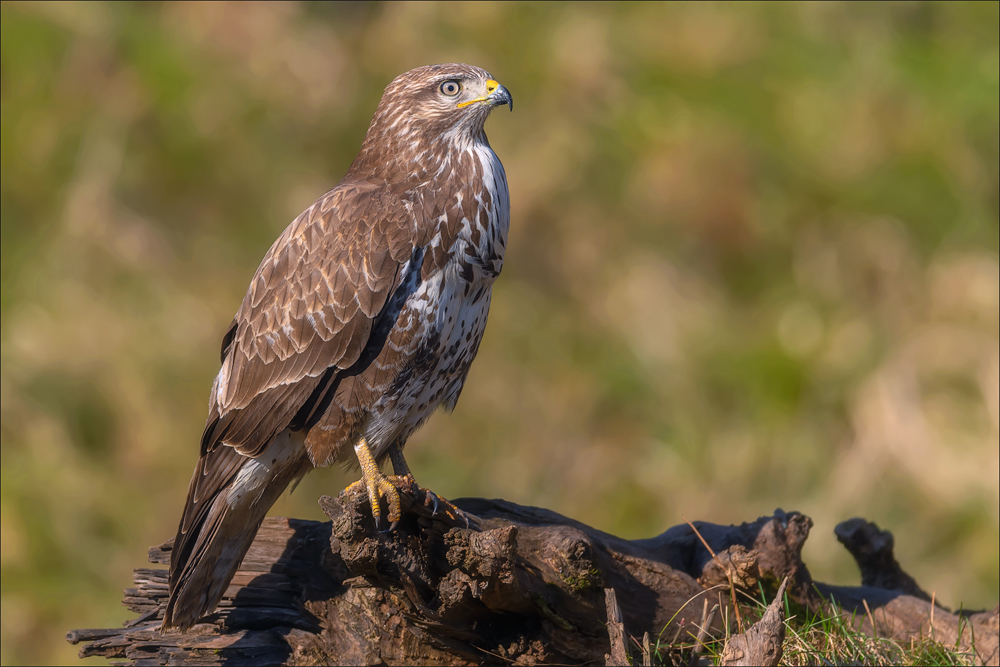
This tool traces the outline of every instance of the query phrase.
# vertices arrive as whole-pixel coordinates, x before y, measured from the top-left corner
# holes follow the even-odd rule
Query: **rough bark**
[[[610,641],[611,652],[605,655],[605,666],[627,667],[631,665],[627,638],[621,611],[614,588],[606,588],[605,593],[608,632]]]
[[[159,631],[167,589],[166,569],[138,569],[123,602],[138,616],[120,629],[71,631],[66,638],[73,643],[85,642],[80,657],[99,655],[146,664],[427,664],[431,665],[581,663],[619,662],[630,640],[648,654],[649,636],[694,646],[695,638],[722,634],[722,618],[733,619],[728,584],[755,592],[761,583],[770,596],[787,576],[789,598],[816,610],[833,598],[844,614],[854,614],[865,630],[902,639],[933,633],[942,642],[967,647],[973,635],[980,660],[997,664],[997,610],[960,616],[936,607],[931,624],[931,603],[901,591],[882,588],[814,585],[800,553],[812,523],[804,514],[783,512],[735,527],[695,522],[694,526],[716,554],[714,559],[689,525],[680,525],[648,540],[623,540],[549,511],[497,500],[465,499],[454,502],[466,515],[433,510],[437,499],[422,491],[419,497],[404,496],[405,516],[394,532],[381,533],[375,528],[365,494],[320,499],[329,523],[267,518],[217,612],[184,634]],[[869,579],[872,570],[893,562],[890,540],[876,543],[868,536],[883,534],[874,526],[854,541],[883,556],[865,559],[866,581],[906,581],[899,577]],[[171,543],[149,550],[152,563],[167,564]],[[624,635],[620,646],[613,650],[612,638],[619,615]],[[609,588],[621,614],[609,614]],[[862,600],[867,600],[876,628],[872,628]]]
[[[763,667],[774,667],[778,665],[783,653],[782,648],[785,635],[784,595],[787,578],[779,588],[773,600],[766,609],[761,619],[744,633],[734,635],[728,639],[721,655],[720,664],[728,667],[759,665]]]

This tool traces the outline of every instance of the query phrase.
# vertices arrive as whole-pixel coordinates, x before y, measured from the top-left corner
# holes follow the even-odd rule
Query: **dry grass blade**
[[[696,642],[692,652],[690,663],[693,666],[697,664],[699,658],[706,647],[705,642],[708,636],[708,633],[714,621],[717,612],[719,608],[719,604],[714,604],[710,611],[708,609],[708,602],[706,598],[704,606],[702,618],[698,633],[696,637]]]
[[[872,613],[868,604],[867,599],[863,599],[862,601],[868,617],[872,628],[872,632],[876,639],[878,638],[878,634],[874,619]]]
[[[735,586],[729,568],[725,567],[713,549],[712,549],[693,523],[682,516],[682,520],[691,528],[702,543],[725,574],[729,583],[729,587],[733,608],[737,619],[738,627],[740,633],[744,632],[741,614],[739,608],[736,597]]]

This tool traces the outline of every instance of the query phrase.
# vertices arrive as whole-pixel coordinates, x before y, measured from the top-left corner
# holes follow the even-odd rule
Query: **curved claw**
[[[467,514],[449,501],[438,496],[430,490],[426,490],[426,494],[431,498],[433,505],[431,512],[432,516],[438,516],[439,509],[443,509],[443,514],[447,517],[453,519],[461,518],[464,522],[467,529],[472,526]]]
[[[381,525],[381,510],[380,501],[384,496],[389,510],[387,518],[391,522],[390,531],[397,525],[402,515],[401,506],[400,490],[395,483],[400,480],[380,474],[372,480],[363,478],[352,483],[344,489],[344,493],[349,494],[364,488],[369,500],[374,520],[378,529]]]
[[[350,493],[363,486],[367,493],[376,527],[379,532],[386,533],[395,531],[402,516],[400,492],[417,496],[424,492],[424,503],[429,495],[433,504],[430,516],[435,516],[443,509],[446,516],[453,520],[461,517],[467,529],[471,525],[468,516],[447,500],[440,498],[431,491],[422,489],[417,485],[404,460],[400,448],[394,448],[390,451],[395,475],[387,476],[380,471],[365,438],[361,437],[354,447],[362,472],[362,479],[349,485],[344,492]],[[384,497],[388,508],[389,527],[382,530],[382,515],[380,503]]]

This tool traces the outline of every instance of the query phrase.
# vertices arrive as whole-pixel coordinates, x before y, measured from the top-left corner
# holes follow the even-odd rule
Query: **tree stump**
[[[185,633],[159,631],[168,588],[166,569],[135,569],[135,587],[126,590],[124,604],[138,616],[121,628],[71,631],[66,638],[73,643],[86,642],[79,655],[131,660],[135,665],[394,664],[463,665],[484,664],[619,663],[631,645],[648,656],[650,638],[688,643],[724,633],[721,618],[732,618],[729,586],[756,591],[761,584],[770,596],[787,577],[789,597],[808,608],[819,609],[833,599],[848,613],[880,634],[905,639],[932,631],[941,642],[968,646],[974,632],[977,655],[984,664],[997,664],[997,610],[959,616],[937,607],[931,624],[930,603],[904,591],[870,587],[839,587],[813,583],[800,553],[813,522],[803,514],[781,512],[736,526],[693,524],[715,553],[713,558],[690,525],[679,525],[651,539],[623,540],[552,512],[499,500],[463,499],[454,502],[466,515],[434,510],[436,497],[421,490],[418,496],[404,496],[404,516],[394,532],[378,532],[364,493],[321,498],[329,523],[267,518],[217,611]],[[156,564],[168,564],[171,541],[150,549],[149,560]],[[893,562],[890,539],[873,547],[889,550],[889,557],[867,558],[865,567]],[[705,610],[717,604],[721,612],[706,619]],[[897,572],[885,581],[908,581]]]

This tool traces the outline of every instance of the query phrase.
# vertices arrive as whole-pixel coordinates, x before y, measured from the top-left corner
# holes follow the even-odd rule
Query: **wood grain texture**
[[[784,594],[788,581],[787,577],[782,583],[772,601],[767,607],[761,619],[753,625],[744,633],[734,635],[729,638],[720,657],[720,664],[726,667],[758,666],[765,667],[777,667],[783,654],[782,648],[785,636]]]
[[[624,540],[546,510],[496,500],[464,499],[454,502],[467,516],[434,510],[434,496],[422,490],[418,496],[404,495],[405,516],[395,533],[377,532],[364,493],[320,500],[331,521],[322,523],[270,518],[266,520],[216,612],[186,633],[159,631],[167,591],[165,569],[136,569],[134,587],[126,591],[125,604],[138,616],[124,628],[72,631],[67,639],[85,643],[80,656],[100,655],[147,664],[422,664],[428,665],[602,663],[611,652],[606,588],[614,590],[625,638],[639,646],[643,634],[690,643],[702,623],[708,636],[721,637],[729,596],[715,584],[718,566],[685,523],[649,540]],[[781,512],[736,526],[695,523],[728,568],[742,569],[745,584],[764,587],[770,599],[785,576],[790,600],[811,609],[829,611],[830,598],[864,631],[872,632],[863,601],[867,601],[879,635],[906,640],[931,631],[930,603],[902,592],[868,587],[836,587],[813,582],[799,554],[812,522],[804,514]],[[997,664],[998,611],[956,614],[937,607],[933,616],[934,635],[944,643],[968,647],[974,632],[977,655],[982,664]],[[150,550],[150,561],[163,564],[169,561],[171,543]],[[755,554],[757,580],[750,583],[745,566],[748,551]],[[703,611],[720,604],[715,623]]]

